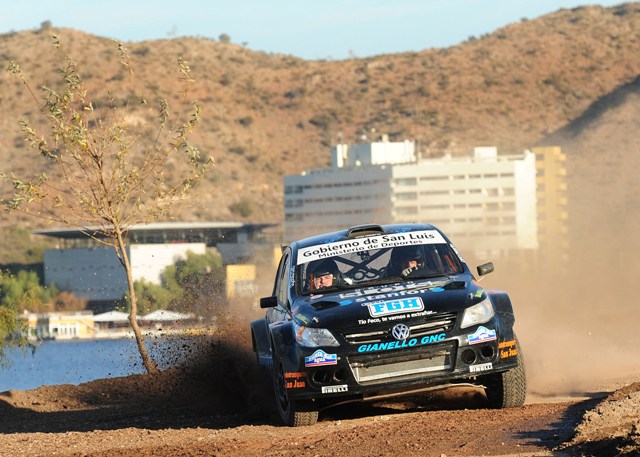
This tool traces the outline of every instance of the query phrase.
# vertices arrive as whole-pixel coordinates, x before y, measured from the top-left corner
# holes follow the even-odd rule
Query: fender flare
[[[258,356],[258,358],[266,356],[271,357],[271,347],[268,328],[265,318],[251,321],[251,333],[253,350]]]

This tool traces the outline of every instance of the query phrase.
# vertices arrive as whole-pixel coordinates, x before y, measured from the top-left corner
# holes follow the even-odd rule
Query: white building
[[[498,155],[495,147],[476,148],[472,156],[457,158],[447,156],[439,159],[417,159],[413,142],[392,143],[384,142],[354,145],[339,145],[333,148],[332,167],[328,169],[312,170],[285,177],[285,241],[289,242],[303,237],[364,223],[398,223],[417,222],[432,223],[445,232],[458,246],[481,253],[490,251],[494,253],[518,249],[537,249],[536,190],[536,176],[535,155],[528,151],[518,155]]]
[[[245,262],[253,257],[256,247],[264,245],[263,230],[276,224],[250,224],[230,222],[190,222],[172,223],[138,224],[128,229],[127,236],[127,251],[131,265],[134,282],[141,279],[160,284],[160,276],[167,266],[175,264],[177,260],[186,258],[188,252],[203,254],[209,248],[215,248],[220,254],[224,264]],[[44,284],[54,283],[59,289],[73,292],[77,296],[92,302],[107,302],[121,299],[128,289],[125,271],[116,255],[114,248],[96,242],[86,233],[96,229],[59,228],[39,230],[33,233],[56,238],[59,244],[58,248],[46,250],[44,254]],[[92,236],[98,238],[105,237],[96,231]]]

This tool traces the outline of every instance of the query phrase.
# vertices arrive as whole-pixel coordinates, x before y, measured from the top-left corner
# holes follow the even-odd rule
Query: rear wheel
[[[284,367],[274,352],[273,362],[274,366],[273,381],[275,398],[277,406],[278,412],[284,425],[297,427],[298,426],[312,425],[316,423],[318,418],[318,412],[314,404],[310,402],[299,401],[295,401],[290,398],[287,391]]]
[[[516,337],[516,347],[518,351],[517,358],[518,366],[500,374],[489,375],[483,380],[486,386],[485,391],[489,403],[492,408],[507,408],[518,407],[524,405],[526,394],[526,375],[522,350]]]

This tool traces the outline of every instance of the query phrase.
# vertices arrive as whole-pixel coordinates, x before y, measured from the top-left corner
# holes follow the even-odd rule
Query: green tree
[[[6,348],[11,347],[26,347],[31,346],[28,340],[28,330],[26,321],[20,317],[23,310],[39,310],[51,301],[56,292],[55,288],[43,288],[36,273],[22,270],[16,275],[0,271],[0,365],[4,365],[6,361]]]
[[[183,290],[176,284],[172,287],[166,287],[165,285],[152,283],[146,280],[137,280],[134,285],[138,302],[138,307],[141,313],[146,314],[152,311],[160,309],[174,309],[183,295]],[[130,304],[130,298],[127,294],[125,301]]]
[[[49,287],[43,287],[37,274],[32,271],[20,270],[15,276],[10,274],[0,272],[0,306],[13,310],[17,312],[25,310],[35,312],[39,312],[45,309],[57,293],[57,289],[53,286]]]
[[[175,276],[177,282],[184,291],[184,295],[179,309],[186,312],[195,312],[198,316],[209,317],[217,314],[225,303],[224,296],[224,271],[221,258],[218,254],[208,250],[205,254],[196,254],[192,252],[187,253],[186,259],[180,260],[176,263]]]
[[[130,299],[129,320],[145,367],[150,374],[158,371],[157,365],[148,354],[137,319],[138,307],[130,261],[127,252],[126,233],[132,225],[156,221],[166,217],[174,204],[184,199],[191,189],[200,181],[210,162],[202,158],[199,150],[189,143],[189,139],[200,120],[200,106],[194,101],[191,113],[185,122],[177,122],[169,113],[169,102],[163,98],[159,98],[155,114],[149,115],[146,98],[122,83],[120,99],[112,92],[107,106],[95,108],[93,100],[84,84],[75,61],[64,52],[58,37],[54,35],[53,44],[60,52],[63,65],[61,71],[61,91],[43,86],[44,97],[41,103],[18,65],[12,61],[7,69],[22,81],[48,123],[49,129],[47,135],[35,130],[27,120],[20,121],[23,135],[35,151],[47,173],[26,178],[3,174],[14,190],[13,198],[1,201],[2,207],[9,211],[18,211],[80,229],[96,241],[113,247],[126,272]],[[191,85],[190,68],[184,60],[178,58],[176,74],[181,83],[182,102],[188,104]],[[131,81],[135,77],[127,49],[120,43],[115,42],[121,65]],[[128,116],[146,116],[146,123],[131,123]],[[179,117],[185,109],[176,109]],[[142,105],[146,110],[135,110]]]
[[[144,280],[136,281],[135,286],[139,299],[139,308],[146,313],[158,309],[167,309],[185,312],[192,312],[201,317],[210,317],[217,314],[226,303],[224,296],[224,269],[221,258],[216,252],[208,251],[203,254],[188,252],[187,257],[166,268],[161,275],[161,285],[152,284]],[[130,300],[127,295],[125,301]]]
[[[6,349],[13,347],[28,347],[30,344],[27,338],[27,326],[25,321],[19,318],[19,314],[16,310],[0,305],[0,366],[6,365]]]

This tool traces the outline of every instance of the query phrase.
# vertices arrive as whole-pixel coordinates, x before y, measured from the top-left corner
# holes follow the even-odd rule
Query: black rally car
[[[490,404],[496,408],[522,406],[526,392],[525,371],[519,344],[513,329],[514,315],[508,294],[500,291],[488,291],[479,286],[464,260],[447,237],[435,226],[424,224],[359,226],[294,242],[284,248],[272,295],[261,299],[260,306],[267,309],[266,316],[251,323],[253,347],[259,362],[271,371],[278,412],[286,425],[310,425],[316,422],[319,410],[342,403],[403,395],[469,382],[484,388]],[[493,264],[487,263],[476,268],[480,276],[493,271]]]

